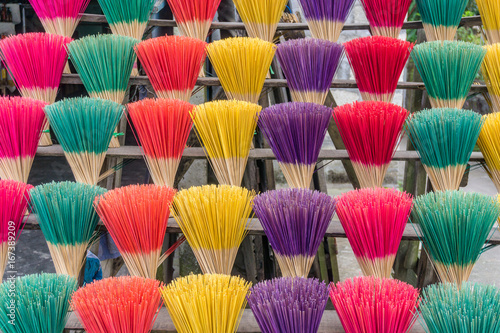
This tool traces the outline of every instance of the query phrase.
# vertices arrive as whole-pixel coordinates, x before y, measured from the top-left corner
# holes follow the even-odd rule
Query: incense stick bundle
[[[22,96],[43,101],[48,104],[54,104],[56,97],[62,75],[67,59],[66,45],[72,40],[68,37],[43,33],[28,33],[12,36],[4,39],[0,41],[0,57],[14,81]],[[49,131],[48,122],[44,128],[39,144],[41,146],[47,146],[52,145]]]
[[[482,64],[482,72],[488,91],[489,96],[491,101],[491,106],[492,112],[500,112],[500,72],[499,68],[500,64],[500,44],[494,44],[485,46],[486,51],[486,55]]]
[[[156,0],[128,0],[125,2],[121,0],[99,0],[99,3],[113,34],[131,37],[137,40],[142,40],[152,10],[155,4]]]
[[[393,279],[379,279],[372,277],[356,277],[336,284],[330,284],[330,297],[342,324],[346,332],[380,332],[403,333],[409,332],[414,324],[417,317],[417,308],[419,304],[419,290],[406,283]]]
[[[99,217],[93,207],[93,202],[96,196],[101,195],[107,191],[101,187],[79,183],[67,182],[53,182],[33,188],[30,192],[30,196],[32,211],[37,214],[37,219],[47,243],[57,274],[69,275],[77,280],[85,262],[87,250],[96,239],[95,230],[99,221]]]
[[[134,103],[128,104],[128,114],[134,126],[137,135],[138,143],[140,142],[148,169],[155,184],[165,186],[174,187],[175,176],[188,138],[193,124],[190,113],[193,111],[194,106],[186,102],[178,100],[158,99],[144,99]]]
[[[279,278],[268,281],[264,281],[259,283],[252,288],[247,298],[249,304],[260,328],[263,333],[286,333],[290,332],[313,333],[317,333],[328,299],[328,288],[326,284],[316,279],[294,278]]]
[[[97,36],[88,36],[74,41],[68,45],[68,49],[70,58],[76,69],[90,97],[106,99],[119,104],[123,104],[129,80],[136,57],[134,47],[139,41],[133,38],[117,35],[99,35]],[[110,147],[115,148],[120,146],[117,137],[113,134]]]
[[[169,255],[185,240],[182,236],[165,254],[161,253],[170,213],[170,209],[176,190],[165,186],[149,185],[132,185],[115,189],[97,198],[94,204],[95,208],[113,239],[131,275],[154,279],[158,268]]]
[[[474,333],[485,332],[497,333],[500,332],[500,321],[497,316],[500,312],[500,292],[497,287],[488,285],[465,283],[458,289],[454,284],[446,284],[431,285],[424,289],[422,293],[422,300],[420,306],[420,313],[426,325],[426,332],[433,333],[445,333],[468,332]]]
[[[217,74],[223,88],[228,98],[245,101],[257,104],[268,72],[276,51],[276,46],[269,42],[264,41],[258,38],[245,38],[238,37],[234,38],[229,38],[211,43],[207,46],[207,50],[208,56]]]
[[[390,278],[393,265],[405,227],[412,209],[412,195],[392,189],[373,188],[352,191],[342,194],[338,202],[337,213],[356,258],[365,276],[374,276],[378,278]]]
[[[157,96],[161,98],[172,99],[177,99],[189,102],[193,90],[195,86],[202,65],[205,60],[206,55],[205,50],[207,44],[197,39],[183,36],[166,36],[146,40],[136,45],[135,50],[140,61],[153,86]]]
[[[0,330],[5,333],[40,333],[44,332],[59,333],[63,333],[68,317],[69,302],[73,293],[77,287],[77,281],[69,276],[50,274],[34,274],[18,278],[14,281],[7,281],[0,285]]]
[[[175,197],[173,203],[174,216],[193,251],[203,272],[213,274],[231,274],[232,269],[237,252],[240,245],[247,233],[246,229],[252,212],[253,200],[255,193],[244,188],[225,185],[208,185],[199,187],[193,187],[179,192]]]
[[[467,0],[416,0],[416,2],[422,21],[425,33],[428,41],[452,41],[454,38],[459,24],[463,14],[469,1]]]
[[[398,38],[402,28],[405,18],[408,13],[409,7],[413,0],[391,0],[387,1],[369,0],[361,0],[362,5],[370,26],[371,33],[375,36],[383,36],[387,37]]]
[[[289,0],[233,0],[238,13],[245,25],[246,30],[249,36],[253,38],[259,38],[268,42],[273,42],[277,27],[287,4]]]
[[[480,15],[483,25],[483,29],[486,36],[487,42],[492,45],[496,43],[500,43],[500,3],[495,0],[476,0],[476,2]]]
[[[472,111],[457,109],[431,109],[414,113],[407,119],[406,130],[413,145],[418,152],[422,162],[431,182],[433,189],[437,191],[458,190],[468,164],[469,159],[479,137],[484,121],[480,115]]]
[[[325,106],[309,103],[301,103],[296,102],[275,105],[267,108],[262,111],[259,117],[259,127],[270,146],[287,181],[289,187],[302,188],[309,188],[323,142],[330,122],[332,110]]]
[[[86,332],[91,333],[113,332],[120,333],[150,333],[158,315],[158,311],[161,306],[161,296],[158,289],[164,285],[155,279],[147,279],[139,277],[123,277],[109,278],[91,283],[76,291],[72,297],[71,304]]]
[[[240,186],[246,166],[250,149],[261,109],[259,105],[241,101],[231,100],[233,101],[218,101],[210,102],[197,106],[191,114],[199,140],[203,143],[207,156],[219,183],[231,185]]]
[[[318,249],[335,212],[337,201],[323,193],[306,189],[286,189],[266,192],[257,196],[254,200],[254,212],[259,219],[273,249],[283,276],[290,277],[307,277],[316,255]]]
[[[465,42],[436,41],[417,45],[412,53],[412,57],[425,85],[432,108],[452,108],[461,109],[464,104],[471,86],[480,68],[487,51],[480,46]]]
[[[179,29],[183,35],[205,41],[218,8],[221,0],[167,0],[168,3],[175,17],[175,20]]]
[[[342,45],[324,40],[316,39],[292,39],[278,45],[277,50],[277,57],[280,63],[288,83],[293,102],[305,102],[323,105],[330,90],[332,81],[343,55],[343,49]]]
[[[49,0],[29,0],[36,14],[39,18],[46,32],[51,34],[64,36],[67,37],[72,37],[75,30],[79,23],[81,18],[81,14],[85,12],[90,0],[61,0],[57,1]]]
[[[61,0],[57,1],[51,0],[29,0],[29,1],[47,33],[68,37],[72,37],[81,19],[81,14],[85,12],[90,0]],[[63,73],[71,73],[68,63],[67,62]]]
[[[333,112],[333,117],[338,128],[351,160],[361,188],[381,187],[388,167],[397,148],[401,139],[404,124],[409,112],[403,108],[393,104],[382,102],[356,102],[335,108]]]
[[[113,135],[113,130],[117,125],[123,113],[123,106],[112,101],[95,98],[73,98],[71,99],[66,99],[46,107],[45,112],[62,147],[67,160],[77,182],[94,185],[100,180],[99,176],[107,151],[109,145]]]
[[[356,80],[359,90],[364,101],[378,101],[391,102],[402,72],[406,64],[414,45],[415,44],[390,37],[374,36],[354,39],[344,44],[345,51]]]
[[[314,38],[326,40],[333,42],[337,42],[346,20],[354,4],[354,0],[300,0],[301,6],[312,36]]]
[[[484,124],[478,138],[477,143],[484,157],[486,163],[485,170],[493,182],[498,192],[500,192],[500,113],[495,113],[484,116]]]
[[[206,274],[204,275],[192,275],[185,277],[178,278],[168,285],[160,288],[163,300],[168,310],[176,329],[179,333],[202,332],[220,333],[235,332],[237,331],[244,308],[246,304],[246,296],[251,284],[240,277],[226,275]]]
[[[37,146],[46,123],[44,109],[46,102],[35,100],[29,98],[13,97],[0,97],[0,178],[15,180],[20,182],[27,183],[34,158],[37,150]]]
[[[29,198],[29,192],[32,186],[24,183],[11,180],[0,180],[0,280],[1,282],[8,260],[8,254],[12,251],[24,225],[23,221],[28,204]]]
[[[454,283],[458,287],[469,278],[470,274],[493,227],[500,214],[500,203],[495,199],[483,194],[453,191],[433,192],[415,199],[413,214],[414,222],[420,226],[418,231],[424,242],[441,281]]]

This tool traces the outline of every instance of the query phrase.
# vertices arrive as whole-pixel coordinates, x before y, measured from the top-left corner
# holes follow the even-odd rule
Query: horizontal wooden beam
[[[326,310],[323,315],[321,323],[319,328],[318,333],[343,333],[345,332],[335,310]],[[176,330],[166,308],[162,307],[158,315],[158,317],[153,327],[153,333],[175,332]],[[251,310],[249,309],[245,309],[240,322],[237,332],[244,332],[248,333],[253,332],[261,332]],[[70,315],[66,325],[66,330],[81,330],[84,329],[74,312],[70,314]],[[417,322],[409,333],[424,333],[425,331],[422,327],[419,321]]]
[[[399,82],[396,89],[413,90],[425,90],[425,85],[421,82]],[[331,85],[331,88],[349,88],[356,89],[357,85],[355,80],[334,80]],[[198,78],[197,83],[198,86],[220,86],[220,80],[216,77],[201,77],[203,78]],[[61,84],[69,84],[80,85],[82,82],[78,74],[64,74],[61,80]],[[283,79],[266,79],[263,87],[288,87],[287,80]],[[130,84],[135,85],[149,85],[149,80],[147,76],[135,76],[130,78]],[[482,84],[473,84],[470,91],[480,92],[487,91],[486,85]]]
[[[325,235],[327,237],[333,237],[346,238],[345,232],[338,218],[335,216],[329,226]],[[420,226],[408,223],[405,228],[403,235],[403,240],[421,240],[416,231]],[[265,233],[260,222],[257,218],[252,218],[247,228],[250,235],[265,235]],[[37,230],[40,228],[38,222],[36,214],[31,214],[25,219],[26,223],[24,228],[27,230]],[[182,233],[182,232],[176,220],[171,216],[168,223],[167,233]],[[500,233],[495,232],[496,230],[496,225],[487,243],[496,244],[500,244]],[[100,220],[99,225],[102,230],[106,229]]]
[[[210,29],[239,30],[245,30],[245,25],[241,22],[213,22]],[[307,23],[278,23],[278,30],[309,30]],[[107,23],[106,19],[104,15],[92,14],[86,14],[88,13],[82,15],[81,22],[98,23]],[[154,19],[149,20],[149,26],[168,27],[177,27],[175,20]],[[479,26],[482,24],[480,16],[463,17],[459,26]],[[342,30],[369,30],[370,28],[368,24],[345,24]],[[421,21],[404,22],[402,29],[421,29],[423,26]]]
[[[137,146],[123,146],[118,148],[110,148],[108,151],[107,156],[112,157],[116,157],[128,159],[143,159],[141,147]],[[345,160],[350,159],[346,150],[324,149],[320,151],[319,160]],[[274,160],[276,158],[271,149],[259,148],[250,150],[249,157],[251,159]],[[46,147],[38,147],[37,156],[65,156],[60,145],[53,145]],[[420,160],[419,154],[415,151],[396,151],[392,160],[398,161]],[[189,147],[184,150],[183,157],[194,159],[207,159],[203,148],[195,147]],[[473,152],[470,159],[472,161],[485,161],[481,152]]]

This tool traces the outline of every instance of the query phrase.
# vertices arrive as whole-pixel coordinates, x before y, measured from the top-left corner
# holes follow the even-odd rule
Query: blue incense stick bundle
[[[283,172],[289,186],[296,188],[309,188],[319,154],[330,120],[332,110],[325,106],[309,103],[292,102],[272,106],[262,111],[259,117],[259,126],[273,151]]]
[[[332,81],[343,55],[343,46],[339,44],[325,40],[315,39],[307,38],[309,39],[296,39],[287,41],[278,45],[277,50],[277,56],[289,85],[290,91],[293,101],[298,102],[303,102],[314,103],[323,105],[331,86]]]
[[[303,11],[312,35],[315,38],[337,42],[346,20],[354,4],[354,0],[300,0]]]
[[[317,333],[326,305],[328,297],[328,289],[325,283],[316,279],[294,278],[279,278],[269,281],[263,281],[254,286],[247,297],[248,303],[251,308],[260,328],[263,333]]]
[[[272,247],[282,272],[284,276],[299,277],[307,277],[315,256],[336,209],[337,200],[323,193],[306,189],[286,189],[265,192],[254,199],[254,210],[262,225]]]

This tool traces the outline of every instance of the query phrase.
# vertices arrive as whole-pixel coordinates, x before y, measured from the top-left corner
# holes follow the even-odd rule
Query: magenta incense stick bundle
[[[381,278],[390,278],[393,265],[398,248],[413,205],[411,195],[394,189],[370,188],[348,192],[340,196],[337,210],[339,218],[358,262],[364,274]]]

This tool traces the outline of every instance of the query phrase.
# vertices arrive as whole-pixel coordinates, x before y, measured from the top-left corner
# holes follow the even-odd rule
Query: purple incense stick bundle
[[[312,35],[315,38],[337,42],[346,20],[354,4],[354,0],[300,0],[303,11]]]
[[[317,333],[327,303],[328,295],[328,289],[325,283],[316,279],[294,278],[280,278],[272,280],[260,282],[252,288],[247,298],[249,304],[260,328],[263,333]]]
[[[296,188],[309,188],[321,147],[323,143],[330,120],[332,110],[325,106],[309,103],[292,102],[272,106],[267,108],[260,113],[259,120],[259,126],[268,142],[277,159],[289,186]]]
[[[334,76],[342,58],[344,49],[342,45],[325,40],[308,38],[306,39],[299,39],[289,40],[278,45],[277,50],[277,56],[289,85],[290,91],[293,101],[298,102],[305,102],[323,105],[325,101],[331,85]]]
[[[265,192],[254,198],[254,212],[259,219],[273,249],[283,276],[294,277],[307,277],[319,247],[336,209],[337,200],[323,193],[306,189],[285,189]]]

